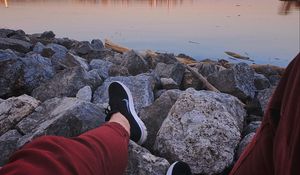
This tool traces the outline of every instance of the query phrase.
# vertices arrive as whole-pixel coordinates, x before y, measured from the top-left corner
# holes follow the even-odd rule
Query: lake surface
[[[206,58],[231,60],[223,51],[232,51],[249,57],[259,64],[272,64],[284,66],[300,51],[299,21],[300,15],[299,10],[293,8],[288,15],[279,14],[282,2],[275,0],[166,0],[0,0],[0,28],[22,29],[27,33],[39,33],[50,30],[54,31],[57,37],[67,37],[78,40],[109,39],[124,46],[138,50],[145,50],[149,49],[162,52],[184,53],[198,59]]]

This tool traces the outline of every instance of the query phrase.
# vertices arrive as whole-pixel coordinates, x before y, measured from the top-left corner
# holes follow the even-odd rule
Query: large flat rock
[[[28,42],[22,40],[9,38],[0,38],[0,49],[11,49],[19,52],[26,53],[30,51],[32,46],[32,44]]]
[[[0,104],[0,135],[4,134],[7,130],[13,129],[16,124],[25,117],[33,112],[34,110],[40,103],[39,101],[27,95],[21,95],[23,96],[9,98],[1,103]]]
[[[92,103],[81,100],[77,98],[66,98],[55,98],[48,100],[43,103],[30,115],[19,122],[17,126],[18,130],[24,135],[18,142],[19,147],[23,145],[29,141],[39,136],[46,135],[55,135],[69,137],[77,136],[78,135],[89,130],[97,127],[104,123],[104,119],[105,115],[102,108]]]
[[[42,101],[44,101],[51,98],[58,97],[75,97],[79,89],[83,88],[83,87],[88,85],[89,86],[93,89],[102,83],[102,81],[100,77],[96,78],[91,76],[86,70],[81,67],[76,67],[72,68],[66,69],[56,74],[55,75],[52,79],[40,85],[40,86],[33,90],[32,95],[34,97]]]

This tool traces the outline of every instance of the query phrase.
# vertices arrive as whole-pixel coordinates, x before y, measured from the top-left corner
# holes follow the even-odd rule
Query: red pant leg
[[[0,174],[16,174],[20,175],[24,174],[36,175],[34,174],[53,175],[74,175],[78,174],[83,175],[94,175],[98,174],[109,175],[114,175],[123,174],[127,165],[129,136],[125,129],[117,123],[107,123],[100,127],[87,132],[77,137],[71,139],[57,136],[44,136],[34,140],[15,153],[11,158],[9,163],[4,166],[0,171]]]
[[[262,124],[257,133],[252,141],[247,147],[235,165],[230,174],[239,175],[267,175],[276,174],[281,175],[300,174],[300,169],[299,165],[300,159],[300,55],[299,53],[287,68],[269,103]]]

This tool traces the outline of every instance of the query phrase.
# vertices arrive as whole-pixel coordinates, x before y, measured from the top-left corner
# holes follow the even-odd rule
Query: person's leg
[[[128,153],[129,133],[130,127],[126,118],[119,113],[113,114],[110,121],[100,127],[87,132],[77,137],[69,139],[68,138],[53,136],[44,136],[34,140],[15,153],[11,158],[9,163],[0,170],[0,174],[16,174],[20,175],[25,174],[42,174],[46,175],[61,174],[67,175],[82,174],[87,175],[102,174],[106,175],[117,174],[122,174],[125,170],[127,163]]]
[[[128,148],[129,138],[138,143],[141,144],[146,140],[147,132],[144,124],[138,117],[134,108],[133,99],[130,90],[123,84],[119,82],[112,82],[109,87],[109,102],[111,110],[108,113],[107,119],[108,123],[74,138],[68,138],[53,136],[45,136],[34,140],[15,153],[11,158],[9,163],[4,166],[0,171],[0,174],[16,174],[20,175],[25,174],[39,174],[48,175],[57,174],[72,175],[76,174],[91,175],[99,174],[108,175],[116,175],[124,173],[128,160]]]
[[[289,174],[300,174],[300,169],[298,164],[300,160],[300,84],[300,54],[298,54],[294,60],[290,63],[285,72],[268,105],[263,121],[254,138],[242,154],[230,173],[232,175],[257,175],[261,174],[265,175],[278,174],[282,175]]]

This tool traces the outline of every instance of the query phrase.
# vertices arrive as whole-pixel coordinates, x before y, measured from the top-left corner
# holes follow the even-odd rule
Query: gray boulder
[[[255,72],[259,74],[263,74],[270,82],[272,86],[276,86],[281,78],[285,70],[285,68],[277,67],[279,66],[267,65],[254,65],[250,66],[255,70]]]
[[[156,58],[154,58],[155,61],[159,63],[159,62],[162,63],[169,64],[173,64],[178,63],[178,62],[174,54],[163,53],[159,53],[161,54],[158,54]]]
[[[8,97],[13,95],[15,91],[19,90],[17,89],[22,89],[22,83],[17,83],[19,82],[18,80],[22,79],[21,73],[22,67],[22,63],[16,54],[10,50],[0,50],[0,68],[1,66],[0,73],[0,97]]]
[[[40,85],[40,84],[45,82],[49,80],[54,76],[55,72],[54,68],[51,62],[48,58],[42,57],[41,55],[37,54],[33,54],[26,57],[22,58],[21,59],[21,60],[23,64],[23,70],[22,68],[23,73],[22,78],[24,82],[23,83],[26,90],[25,92],[30,94],[32,90]]]
[[[0,104],[0,135],[4,134],[7,131],[11,129],[21,120],[32,112],[40,103],[39,101],[27,95],[21,95],[23,96],[9,98],[1,103]]]
[[[33,52],[41,54],[45,48],[45,45],[41,44],[43,43],[38,42],[34,45],[33,50]]]
[[[154,94],[155,99],[158,99],[163,93],[167,91],[166,89],[162,89],[155,91]]]
[[[37,54],[29,55],[23,58],[16,56],[12,51],[8,50],[0,50],[0,97],[6,97],[15,96],[26,93],[31,93],[31,91],[42,83],[50,79],[54,76],[54,70],[51,61],[47,58],[45,58]]]
[[[47,45],[46,46],[43,50],[42,53],[43,56],[51,58],[51,60],[57,70],[61,69],[61,63],[62,65],[65,61],[66,56],[68,51],[64,46],[58,44],[52,43],[51,43]]]
[[[254,84],[257,90],[262,90],[270,87],[271,86],[270,82],[263,74],[259,74],[255,73],[254,76]]]
[[[117,76],[128,76],[130,75],[128,69],[125,67],[120,65],[116,65],[114,64],[109,68],[108,73],[108,75],[112,77]]]
[[[91,70],[92,69],[99,69],[97,70],[101,72],[101,77],[105,79],[109,77],[109,71],[110,67],[114,64],[112,63],[111,62],[99,59],[93,59],[90,63]]]
[[[169,162],[165,159],[152,155],[149,151],[133,142],[134,141],[130,141],[128,151],[129,154],[128,159],[128,163],[127,168],[125,172],[125,175],[153,175],[165,175],[169,166],[170,166]]]
[[[238,63],[231,68],[212,74],[208,76],[208,81],[219,90],[224,93],[228,93],[237,97],[242,100],[250,99],[254,98],[255,93],[254,78],[254,71],[250,66],[245,63]]]
[[[93,86],[93,90],[97,87],[103,83],[102,76],[103,78],[103,72],[101,70],[97,69],[92,69],[94,70],[90,70],[88,73],[88,75],[90,79],[93,83],[93,84],[97,84],[96,85],[94,88]]]
[[[113,63],[111,63],[111,62],[100,59],[94,59],[89,63],[92,70],[93,69],[107,69],[106,73],[107,72],[108,72],[109,67],[113,65]]]
[[[258,100],[260,104],[262,110],[264,113],[266,109],[269,101],[273,94],[275,89],[274,85],[273,87],[262,90],[258,92],[257,97]]]
[[[105,57],[104,60],[111,62],[116,65],[122,65],[124,61],[124,59],[123,55],[122,55],[118,53],[114,54],[115,55]]]
[[[90,68],[89,65],[85,59],[70,53],[67,53],[67,54],[64,61],[63,59],[61,63],[68,67],[74,67],[79,66],[86,70],[87,71],[89,71]]]
[[[238,159],[244,150],[250,142],[251,142],[255,135],[255,132],[251,132],[253,133],[250,133],[243,138],[240,143],[236,153],[236,158]]]
[[[181,92],[180,90],[168,90],[163,93],[159,98],[154,101],[154,103],[141,109],[140,113],[139,111],[139,116],[144,123],[145,123],[148,133],[147,139],[143,146],[152,152],[153,152],[153,146],[155,142],[157,133],[166,117],[168,116],[169,111],[176,101],[179,96]]]
[[[55,38],[55,35],[53,31],[46,31],[42,33],[40,37],[41,38],[47,39],[51,39]]]
[[[92,98],[92,90],[90,86],[86,86],[82,88],[77,92],[76,97],[84,101],[86,101],[91,102]]]
[[[100,50],[104,48],[104,46],[101,40],[97,39],[95,39],[91,41],[91,45],[93,49],[98,50]]]
[[[55,98],[47,100],[38,107],[37,107],[33,113],[18,123],[17,128],[24,136],[19,140],[18,145],[20,147],[29,141],[39,136],[46,135],[55,135],[69,137],[73,137],[78,135],[91,129],[95,128],[104,123],[105,114],[103,113],[103,109],[96,105],[76,98],[71,98],[66,97],[62,98]]]
[[[197,90],[199,90],[204,89],[203,84],[199,79],[192,74],[189,70],[185,70],[185,72],[184,72],[181,84],[181,88],[184,89],[193,88]],[[194,69],[197,73],[197,69],[192,67],[192,69]]]
[[[40,37],[42,36],[42,33],[33,33],[35,34],[31,34],[27,36],[30,38],[31,43],[35,43],[40,42],[45,45],[52,43],[53,43],[54,39],[54,38],[49,39]]]
[[[0,38],[0,49],[11,49],[22,53],[26,53],[30,51],[32,46],[32,44],[26,41],[21,40],[17,39],[7,38]]]
[[[105,80],[102,86],[101,86],[94,92],[93,101],[94,103],[105,104],[103,103],[108,103],[108,87],[112,81],[119,81],[123,83],[129,88],[132,93],[135,106],[135,108],[138,112],[143,107],[150,105],[154,100],[153,90],[155,86],[156,82],[154,77],[150,74],[140,74],[136,76],[122,77],[121,76],[115,77],[111,77]]]
[[[219,65],[216,64],[218,63],[210,62],[200,62],[191,67],[192,69],[197,72],[206,77],[211,74],[216,73],[217,73],[220,71],[225,70],[225,68]],[[182,89],[193,88],[197,90],[205,89],[205,87],[201,81],[190,72],[191,71],[186,70],[183,76],[183,78],[181,84]]]
[[[90,42],[86,41],[83,41],[79,43],[78,44],[74,49],[74,50],[77,54],[81,56],[84,55],[88,54],[89,52],[93,51],[93,47]]]
[[[40,85],[40,86],[33,90],[32,95],[36,98],[42,101],[55,97],[61,97],[65,96],[70,97],[75,97],[78,90],[87,85],[88,85],[94,89],[102,83],[103,82],[98,79],[94,77],[93,77],[81,67],[73,67],[75,68],[71,68],[63,70],[55,75],[52,79],[47,82]]]
[[[158,63],[173,64],[178,63],[178,62],[174,54],[160,53],[154,53],[150,51],[151,52],[145,51],[147,52],[142,53],[143,57],[147,63],[150,69],[155,69]]]
[[[89,53],[82,55],[81,56],[89,61],[93,60],[94,59],[101,59],[106,60],[112,62],[112,61],[107,58],[114,57],[115,53],[115,52],[111,50],[106,48],[101,48],[103,49],[94,49],[87,52]]]
[[[15,30],[17,31],[13,31],[12,33],[7,34],[6,38],[7,37],[13,39],[24,40],[22,41],[30,42],[29,36],[28,38],[23,30]]]
[[[205,77],[209,76],[211,74],[217,73],[223,70],[225,70],[225,68],[221,66],[214,63],[208,62],[200,62],[196,64],[195,68],[199,70],[197,71],[202,74]]]
[[[54,55],[52,56],[59,58],[64,58],[66,56],[68,49],[61,45],[53,43],[49,44],[48,45],[47,43],[46,48],[48,48],[54,51]]]
[[[53,49],[47,47],[47,49],[45,46],[40,54],[44,57],[51,58],[55,53]]]
[[[161,83],[163,89],[178,89],[179,87],[177,83],[171,78],[162,78],[160,79]]]
[[[153,54],[152,52],[148,52],[146,51],[147,52],[142,52],[141,54],[149,67],[149,69],[154,69],[157,63],[158,63],[156,59],[157,58],[157,54]]]
[[[78,41],[64,37],[65,38],[54,38],[52,42],[63,46],[67,48],[67,49],[71,49],[71,48],[79,43],[79,41]]]
[[[188,89],[181,94],[169,112],[168,116],[163,123],[158,133],[154,148],[158,152],[160,156],[164,157],[171,162],[178,160],[181,160],[189,164],[193,173],[216,174],[221,172],[233,162],[235,150],[240,140],[240,133],[242,128],[239,127],[243,122],[246,112],[243,107],[243,104],[236,98],[228,94],[218,93],[207,91],[197,91],[193,89]]]
[[[132,50],[125,53],[124,52],[123,58],[124,60],[122,64],[123,66],[127,67],[128,70],[131,75],[137,75],[142,73],[146,73],[149,69],[147,63],[142,56],[137,53],[136,51]]]
[[[185,69],[184,67],[181,63],[177,62],[173,64],[158,63],[155,68],[155,71],[159,77],[164,78],[171,78],[179,85],[180,85],[183,77],[184,71],[185,73]]]
[[[253,132],[255,133],[258,128],[260,127],[261,123],[261,121],[252,121],[254,122],[250,122],[245,128],[243,134],[246,135],[247,135]]]
[[[5,60],[10,58],[10,59],[14,58],[18,58],[18,56],[15,52],[10,49],[2,50],[0,48],[0,56],[1,60]]]
[[[7,164],[8,159],[17,149],[17,143],[19,139],[20,139],[22,135],[16,130],[11,130],[0,136],[0,148],[1,152],[0,157],[0,166],[3,166],[6,162]]]
[[[14,30],[4,28],[0,28],[0,37],[3,38],[8,38],[9,36],[10,35],[14,33]]]

